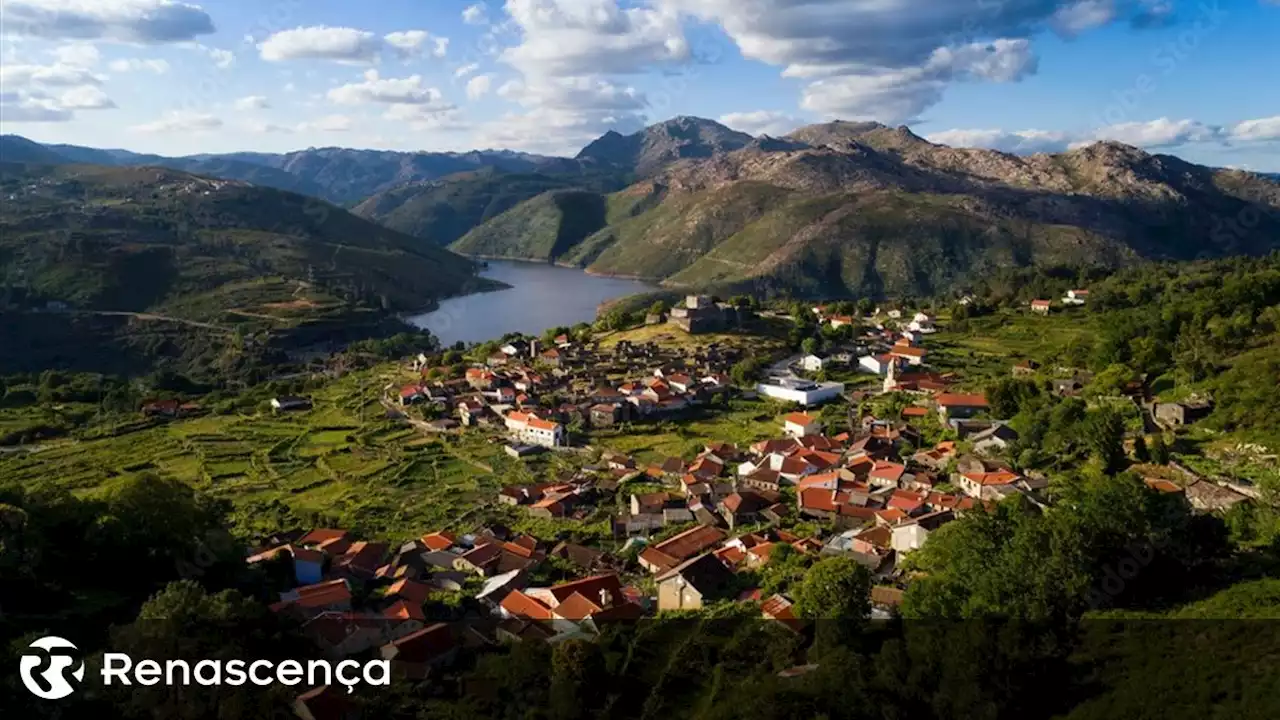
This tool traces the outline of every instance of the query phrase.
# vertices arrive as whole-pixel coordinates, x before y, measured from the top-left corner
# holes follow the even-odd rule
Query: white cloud
[[[756,136],[763,135],[778,136],[785,135],[806,123],[802,119],[777,111],[762,111],[730,113],[720,116],[719,121],[729,127]]]
[[[100,88],[90,85],[86,85],[67,90],[59,96],[58,103],[61,108],[68,110],[81,110],[112,109],[118,107]]]
[[[264,96],[258,95],[242,97],[234,101],[233,105],[235,109],[243,111],[258,110],[271,108],[268,99]]]
[[[250,122],[243,126],[247,131],[257,134],[292,134],[295,128],[268,122]]]
[[[1166,117],[1146,122],[1132,122],[1113,125],[1097,129],[1093,134],[1093,140],[1109,140],[1144,148],[1157,148],[1174,147],[1192,143],[1219,142],[1227,138],[1223,128],[1188,119],[1172,120]]]
[[[1175,120],[1166,118],[1107,126],[1083,133],[1037,130],[1008,131],[997,129],[955,129],[931,133],[926,137],[930,141],[955,147],[972,147],[994,149],[1012,153],[1057,152],[1086,146],[1099,141],[1112,141],[1152,150],[1210,144],[1250,143],[1280,141],[1280,116],[1242,121],[1228,126],[1221,126],[1190,119]]]
[[[203,48],[218,69],[228,69],[235,63],[235,54],[231,51],[215,48]]]
[[[351,118],[343,115],[328,115],[313,120],[300,123],[296,128],[297,132],[345,132],[351,130],[354,124]]]
[[[0,68],[0,84],[7,90],[12,90],[18,87],[30,86],[53,87],[70,87],[84,85],[96,85],[101,83],[102,79],[85,68],[61,64],[47,66],[2,64]]]
[[[632,87],[622,86],[600,78],[578,77],[574,78],[533,78],[526,81],[509,81],[496,90],[498,96],[521,105],[527,110],[522,113],[510,113],[481,126],[478,135],[479,145],[557,154],[574,154],[588,143],[611,129],[628,135],[643,128],[648,120],[645,113],[648,103],[645,95]]]
[[[466,94],[469,100],[477,100],[483,97],[489,93],[491,88],[491,77],[487,75],[479,75],[470,79],[466,85]]]
[[[59,46],[52,51],[58,63],[77,67],[90,68],[98,64],[101,58],[100,53],[94,45],[85,43],[74,43],[67,45]]]
[[[170,68],[168,62],[162,59],[132,59],[118,59],[110,62],[108,66],[111,71],[119,73],[147,71],[157,74],[166,74]]]
[[[75,117],[72,112],[61,107],[54,101],[46,98],[25,97],[15,93],[4,92],[0,94],[0,118],[5,123],[58,122],[66,122],[71,120]]]
[[[442,37],[434,37],[426,31],[420,30],[409,30],[411,31],[393,32],[383,37],[386,44],[403,57],[411,57],[421,54],[427,47],[430,39],[430,54],[435,57],[442,58],[447,54],[449,39]]]
[[[386,120],[397,123],[408,124],[413,130],[422,131],[443,131],[452,132],[470,129],[470,126],[463,122],[461,116],[457,110],[451,107],[435,108],[430,106],[401,104],[392,104],[382,116]]]
[[[476,3],[464,9],[461,16],[465,23],[471,25],[484,25],[489,23],[487,9],[483,3]]]
[[[616,0],[507,0],[506,9],[522,36],[520,44],[505,50],[500,58],[528,75],[576,76],[638,72],[648,67],[690,60],[690,51],[678,14],[674,11],[648,7],[620,8]]]
[[[477,71],[481,66],[477,63],[470,63],[457,68],[454,72],[454,78],[463,78]]]
[[[1034,130],[1008,131],[996,129],[956,129],[929,134],[926,139],[932,142],[954,147],[990,149],[1017,154],[1027,154],[1041,152],[1060,152],[1066,150],[1072,144],[1074,137],[1066,132]]]
[[[1280,141],[1280,115],[1267,118],[1249,120],[1238,123],[1230,129],[1230,137],[1235,140],[1248,142],[1253,141]],[[1273,4],[1280,4],[1280,0],[1271,0]]]
[[[191,111],[179,111],[167,111],[161,118],[151,122],[133,126],[132,130],[144,133],[165,133],[188,132],[192,133],[205,132],[216,130],[223,126],[222,120],[213,115]]]
[[[53,39],[105,39],[146,44],[191,41],[202,35],[211,34],[216,31],[211,17],[198,5],[174,0],[6,0],[0,7],[0,22],[6,34],[32,36]]]
[[[258,45],[261,57],[269,61],[279,61],[301,59],[322,59],[351,62],[371,62],[376,59],[384,42],[373,33],[345,27],[312,26],[293,29],[274,33]]]
[[[720,26],[745,57],[778,66],[785,76],[809,80],[802,92],[802,106],[828,116],[899,122],[915,118],[942,99],[949,85],[959,82],[1017,82],[1036,71],[1035,54],[1028,39],[1050,27],[1066,34],[1140,14],[1152,14],[1161,0],[982,0],[976,3],[953,0],[880,0],[861,2],[838,0],[655,0],[657,9],[680,12]]]
[[[430,104],[434,105],[442,102],[442,95],[438,89],[425,86],[421,75],[415,75],[405,78],[381,78],[377,70],[369,70],[364,73],[364,81],[359,83],[351,83],[329,90],[328,97],[333,102],[344,105],[356,105],[368,103]]]

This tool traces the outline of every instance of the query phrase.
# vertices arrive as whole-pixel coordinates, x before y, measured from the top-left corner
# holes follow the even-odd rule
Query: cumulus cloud
[[[265,96],[258,95],[241,97],[234,101],[233,105],[235,109],[245,111],[266,109],[270,108],[270,104],[268,100]]]
[[[113,60],[107,65],[112,72],[122,73],[147,71],[156,74],[166,74],[170,68],[168,62],[162,59],[137,59],[131,58]]]
[[[1280,116],[1250,120],[1238,123],[1230,129],[1230,134],[1233,139],[1241,141],[1280,141]],[[1269,0],[1274,4],[1280,4],[1280,0]]]
[[[483,25],[488,23],[487,9],[483,3],[476,3],[464,9],[461,16],[464,22],[469,25]]]
[[[98,85],[103,80],[86,68],[58,63],[50,66],[32,65],[18,65],[8,64],[0,65],[0,84],[7,89],[29,86],[52,87],[69,87],[85,85]]]
[[[258,44],[261,57],[269,61],[280,61],[300,59],[321,59],[351,62],[371,62],[376,59],[383,46],[383,40],[373,33],[346,27],[313,26],[296,28],[275,33]]]
[[[442,103],[442,95],[438,89],[425,86],[421,75],[414,75],[404,78],[381,78],[377,70],[369,70],[364,73],[364,82],[347,84],[328,91],[328,98],[333,102],[344,105],[357,105],[369,103],[385,103],[427,105],[438,105]]]
[[[477,100],[488,94],[491,88],[491,77],[487,75],[479,75],[470,79],[466,85],[466,94],[469,100]]]
[[[469,129],[470,126],[465,123],[456,109],[450,106],[441,108],[421,105],[397,104],[390,106],[383,115],[383,119],[393,122],[406,124],[415,131],[442,131],[453,132]]]
[[[294,128],[274,123],[264,122],[250,122],[243,126],[247,131],[257,134],[293,134]]]
[[[235,62],[235,54],[231,51],[215,48],[203,48],[214,64],[217,69],[226,69],[231,67]]]
[[[1040,152],[1060,152],[1066,150],[1075,139],[1071,134],[1057,131],[1030,130],[1010,131],[995,129],[955,129],[929,134],[926,139],[932,142],[955,147],[991,149],[1016,154],[1028,154]]]
[[[68,110],[88,110],[111,109],[118,107],[100,88],[90,85],[86,85],[67,90],[58,97],[58,105],[62,108]]]
[[[148,44],[192,41],[200,36],[215,33],[213,20],[200,6],[175,0],[6,0],[0,7],[0,22],[6,34],[32,36],[50,39],[105,39]]]
[[[463,78],[477,71],[481,66],[477,63],[469,63],[457,68],[454,72],[454,78]]]
[[[151,122],[133,126],[132,130],[144,133],[175,133],[179,132],[190,133],[209,132],[223,127],[223,121],[214,115],[192,111],[177,110],[167,112],[160,118]]]
[[[632,87],[620,85],[601,78],[572,77],[568,78],[539,78],[507,82],[496,90],[498,96],[523,106],[525,112],[511,113],[481,126],[478,135],[482,145],[488,147],[502,147],[554,154],[574,154],[588,143],[611,129],[627,135],[645,127],[648,101],[644,94]]]
[[[304,59],[320,59],[353,64],[372,64],[386,51],[402,59],[428,54],[437,58],[445,58],[449,45],[449,38],[435,36],[424,30],[409,30],[392,32],[380,37],[371,32],[348,27],[311,26],[276,32],[258,44],[261,57],[269,61],[280,61]]]
[[[321,117],[311,121],[306,121],[298,124],[296,128],[298,132],[345,132],[351,130],[354,123],[350,117],[335,114]]]
[[[672,10],[650,7],[621,8],[615,0],[507,0],[506,9],[521,36],[521,43],[502,52],[501,59],[529,75],[576,76],[638,72],[653,66],[689,60],[691,56],[678,13]]]
[[[89,68],[97,65],[100,60],[100,53],[94,45],[85,43],[75,43],[54,48],[52,52],[58,63],[73,66]]]
[[[61,107],[53,99],[27,96],[16,93],[5,92],[0,94],[0,119],[7,123],[62,122],[66,122],[74,119],[74,113]]]
[[[1242,121],[1231,125],[1221,126],[1190,119],[1161,118],[1142,122],[1131,122],[1102,127],[1083,133],[1037,130],[1008,131],[997,129],[953,129],[928,134],[927,139],[933,142],[958,147],[977,147],[1021,154],[1040,152],[1057,152],[1086,146],[1099,141],[1112,141],[1152,150],[1157,150],[1201,144],[1238,144],[1280,141],[1280,116]]]
[[[958,82],[1017,82],[1038,69],[1029,38],[1047,28],[1069,35],[1150,9],[1149,0],[988,0],[978,3],[949,0],[878,0],[872,3],[841,0],[655,0],[659,9],[677,11],[720,26],[746,57],[781,67],[784,75],[809,81],[802,91],[802,107],[830,116],[898,122],[913,119],[942,99],[948,86]]]
[[[385,43],[399,54],[405,57],[413,57],[429,51],[433,57],[442,58],[446,56],[449,44],[449,39],[444,37],[434,37],[426,31],[420,30],[411,30],[400,32],[392,32],[383,37]]]
[[[805,120],[777,111],[762,111],[730,113],[720,116],[719,121],[729,127],[756,136],[763,135],[778,136],[785,135],[805,124]]]

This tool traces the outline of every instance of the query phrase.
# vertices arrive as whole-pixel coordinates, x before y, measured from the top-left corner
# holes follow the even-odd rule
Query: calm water
[[[489,261],[489,266],[481,275],[509,284],[511,289],[444,300],[436,311],[408,319],[412,324],[430,331],[446,346],[461,341],[470,343],[496,339],[509,332],[537,334],[551,327],[594,321],[597,307],[603,301],[646,291],[654,286],[639,281],[592,276],[580,270],[533,262]]]

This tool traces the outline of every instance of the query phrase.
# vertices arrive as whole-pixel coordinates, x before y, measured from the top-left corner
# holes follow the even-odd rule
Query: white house
[[[783,429],[786,434],[793,437],[802,437],[821,434],[823,428],[822,424],[817,418],[804,413],[790,413],[783,418]]]
[[[945,510],[918,517],[892,528],[891,547],[899,554],[909,553],[922,547],[930,534],[938,528],[954,519],[954,512]]]
[[[937,332],[933,318],[927,314],[921,312],[916,314],[913,318],[912,322],[908,325],[908,330],[924,334],[931,334]]]
[[[528,444],[551,448],[565,445],[565,433],[564,426],[558,423],[541,419],[531,413],[511,412],[506,415],[505,421],[507,429],[516,440]]]
[[[878,375],[885,375],[890,365],[897,361],[889,354],[883,354],[881,355],[868,355],[860,357],[858,361],[860,369]]]
[[[1088,298],[1089,291],[1084,289],[1068,290],[1066,297],[1062,299],[1063,304],[1070,305],[1084,305]]]
[[[836,399],[843,391],[843,384],[834,382],[820,383],[790,378],[775,378],[757,385],[757,392],[762,396],[806,406],[816,405]]]
[[[822,370],[828,362],[828,357],[815,354],[810,354],[801,359],[800,364],[803,369],[810,372],[816,372]]]

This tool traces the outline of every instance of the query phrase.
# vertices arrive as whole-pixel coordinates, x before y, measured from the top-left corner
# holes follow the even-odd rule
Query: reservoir
[[[410,324],[429,330],[445,347],[460,341],[468,343],[497,339],[507,333],[539,334],[547,328],[594,321],[598,304],[604,301],[651,290],[654,286],[640,281],[591,275],[579,269],[560,267],[544,263],[491,260],[480,274],[512,286],[505,290],[470,295],[444,300],[436,311],[408,318]]]

